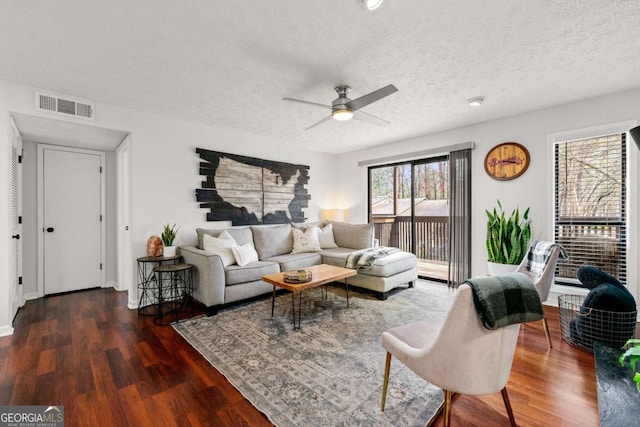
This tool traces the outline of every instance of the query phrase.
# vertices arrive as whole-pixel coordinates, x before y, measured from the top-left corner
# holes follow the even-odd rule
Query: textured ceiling
[[[615,92],[640,87],[640,5],[637,0],[541,0],[522,2],[510,0],[388,0],[374,12],[364,11],[355,0],[242,0],[136,0],[3,0],[0,9],[0,79],[22,83],[64,94],[270,137],[318,151],[339,153]],[[343,122],[330,121],[311,130],[303,130],[327,114],[326,110],[280,100],[286,96],[327,104],[336,97],[333,87],[341,83],[352,86],[352,99],[392,83],[400,90],[363,110],[392,122],[385,128],[354,120]],[[481,108],[467,107],[465,99],[481,94],[488,98]]]

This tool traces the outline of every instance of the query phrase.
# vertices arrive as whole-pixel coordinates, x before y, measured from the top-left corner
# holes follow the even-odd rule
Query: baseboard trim
[[[28,292],[23,295],[23,298],[26,300],[33,300],[43,297],[37,293],[39,292]]]
[[[1,327],[0,328],[0,337],[13,335],[14,331],[14,328],[11,326],[3,326]]]

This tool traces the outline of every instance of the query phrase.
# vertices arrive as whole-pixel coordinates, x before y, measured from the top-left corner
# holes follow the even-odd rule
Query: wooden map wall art
[[[200,207],[210,209],[206,216],[207,221],[232,221],[232,225],[277,224],[305,221],[304,211],[308,206],[308,202],[311,198],[306,187],[309,180],[309,166],[273,161],[196,148],[196,152],[202,160],[199,167],[199,174],[205,176],[206,180],[202,182],[202,188],[196,190],[196,200],[200,203]]]

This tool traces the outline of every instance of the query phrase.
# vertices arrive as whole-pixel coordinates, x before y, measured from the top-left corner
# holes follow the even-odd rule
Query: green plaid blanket
[[[520,273],[511,273],[505,275],[489,277],[481,277],[470,279],[464,282],[470,286],[473,291],[475,307],[486,329],[495,329],[517,323],[523,323],[542,319],[544,315],[539,295],[532,282],[527,275]]]

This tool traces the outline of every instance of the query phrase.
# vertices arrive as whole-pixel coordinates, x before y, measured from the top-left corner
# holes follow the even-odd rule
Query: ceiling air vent
[[[84,101],[71,99],[71,97],[48,94],[40,92],[36,92],[36,110],[41,111],[50,112],[62,115],[92,120],[94,119],[94,105]]]

